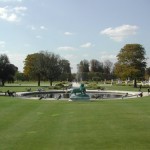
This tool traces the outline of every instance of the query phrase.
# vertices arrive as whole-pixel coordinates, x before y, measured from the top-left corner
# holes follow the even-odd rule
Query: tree
[[[61,68],[61,72],[62,72],[59,78],[62,82],[63,81],[67,80],[68,81],[69,80],[70,82],[72,77],[71,76],[71,71],[70,62],[68,60],[62,59],[60,63]]]
[[[110,79],[112,76],[112,69],[113,63],[111,61],[107,60],[104,61],[103,69],[103,73],[105,77],[105,79]]]
[[[79,72],[89,72],[89,64],[88,60],[82,60],[81,62],[80,60],[79,68]]]
[[[69,61],[65,60],[66,59],[61,59],[60,56],[50,52],[45,51],[41,51],[41,52],[28,55],[26,59],[25,58],[24,74],[30,76],[30,77],[35,79],[36,77],[38,80],[38,86],[40,86],[40,83],[41,79],[46,79],[50,81],[50,85],[52,85],[52,82],[55,80],[59,80],[62,75],[64,76],[62,77],[68,79],[71,73],[71,70]]]
[[[6,81],[14,81],[14,77],[16,72],[17,72],[18,68],[14,65],[10,63],[8,58],[7,55],[3,54],[4,55],[0,55],[0,79],[2,83],[2,86],[4,86]]]
[[[138,78],[140,79],[144,77],[146,65],[146,61],[145,54],[146,54],[145,50],[142,45],[138,44],[127,44],[122,48],[117,56],[118,61],[116,62],[115,66],[114,71],[117,77],[121,78],[122,79],[127,79],[129,76],[132,79]]]
[[[93,72],[103,72],[103,63],[102,63],[95,59],[92,59],[90,62],[90,71]]]
[[[150,67],[148,67],[147,69],[146,67],[145,78],[145,79],[149,80],[150,78]]]
[[[64,71],[64,67],[62,62],[63,62],[60,57],[59,55],[55,55],[54,53],[43,52],[43,53],[45,57],[45,62],[46,62],[44,67],[44,71],[46,78],[50,81],[50,85],[52,86],[52,82],[57,79],[61,76],[63,71]]]
[[[15,75],[15,79],[18,81],[29,81],[28,75],[27,77],[24,73],[17,71],[17,73]]]
[[[34,79],[38,79],[38,86],[40,86],[41,77],[43,76],[44,72],[45,61],[45,57],[43,53],[41,52],[39,53],[29,54],[26,58],[24,62],[25,63],[24,68],[24,74],[28,76],[30,76],[30,78]]]

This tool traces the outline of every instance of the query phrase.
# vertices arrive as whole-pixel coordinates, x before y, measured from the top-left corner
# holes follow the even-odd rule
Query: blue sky
[[[58,54],[62,57],[70,61],[72,69],[72,72],[76,72],[76,66],[81,60],[88,59],[86,60],[96,59],[102,62],[108,59],[113,62],[116,62],[116,56],[125,44],[136,43],[143,45],[146,51],[146,57],[150,57],[150,21],[149,17],[150,13],[150,0],[76,0],[0,0],[0,54],[7,54],[11,62],[19,68],[19,71],[23,71],[24,60],[28,54],[32,54],[44,50]],[[150,61],[148,58],[147,63],[150,68]]]

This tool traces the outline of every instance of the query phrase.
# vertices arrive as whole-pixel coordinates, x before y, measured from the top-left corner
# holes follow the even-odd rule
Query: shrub
[[[62,87],[60,88],[64,87],[64,84],[63,83],[58,83],[54,85],[56,86],[54,87]]]
[[[54,87],[53,86],[49,86],[48,89],[54,89]]]
[[[55,84],[54,89],[61,89],[63,87],[57,86]]]

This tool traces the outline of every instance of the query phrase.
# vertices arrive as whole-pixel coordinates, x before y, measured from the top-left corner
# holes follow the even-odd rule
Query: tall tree
[[[112,76],[112,69],[113,63],[111,61],[107,60],[105,60],[104,63],[103,68],[103,72],[105,73],[103,73],[105,77],[105,79],[110,79]]]
[[[42,52],[39,53],[29,54],[26,58],[24,62],[25,63],[24,68],[24,74],[31,77],[33,79],[38,79],[38,86],[40,86],[41,77],[43,76],[44,72],[45,61],[45,57]]]
[[[54,80],[58,80],[61,75],[66,73],[67,75],[71,74],[71,70],[69,61],[65,60],[66,59],[61,59],[60,56],[50,52],[45,51],[41,51],[41,52],[28,55],[26,59],[25,60],[24,72],[26,76],[27,75],[35,79],[36,77],[38,80],[38,86],[40,86],[40,84],[41,78],[49,80],[51,85]]]
[[[145,55],[146,54],[145,50],[142,45],[138,44],[126,44],[120,51],[118,55],[117,56],[118,61],[117,62],[114,69],[116,76],[118,76],[120,78],[125,79],[129,77],[132,78],[143,78],[145,73],[146,64],[146,60]]]
[[[60,63],[61,71],[62,72],[60,78],[58,78],[62,81],[69,80],[70,81],[72,77],[71,76],[71,71],[70,62],[68,60],[62,59]]]
[[[3,54],[4,55],[0,55],[0,79],[2,83],[2,86],[4,86],[5,82],[8,81],[14,81],[14,77],[16,72],[17,72],[18,68],[14,65],[10,63],[8,58],[7,55]]]
[[[102,63],[99,61],[95,59],[92,59],[90,62],[90,71],[93,72],[103,72],[103,63]]]
[[[80,60],[79,68],[79,72],[89,72],[89,64],[88,60],[82,60],[81,62]]]
[[[42,53],[45,55],[45,63],[46,61],[44,69],[45,71],[46,78],[50,81],[50,85],[52,86],[52,82],[60,77],[60,75],[61,75],[64,68],[62,67],[62,63],[63,64],[61,59],[60,56],[53,53],[45,52]]]
[[[90,69],[89,78],[91,78],[93,80],[97,80],[97,81],[101,79],[102,79],[103,69],[103,63],[95,59],[92,59],[90,62]]]

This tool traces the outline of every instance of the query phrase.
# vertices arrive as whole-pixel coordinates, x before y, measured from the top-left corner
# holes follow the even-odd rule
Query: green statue
[[[80,85],[80,88],[76,88],[71,91],[71,94],[75,94],[75,96],[77,92],[78,93],[85,95],[86,93],[86,89],[83,83]]]
[[[74,101],[81,100],[86,100],[84,101],[90,100],[90,96],[87,94],[86,93],[86,89],[83,83],[82,83],[79,88],[76,88],[72,89],[70,99]]]

